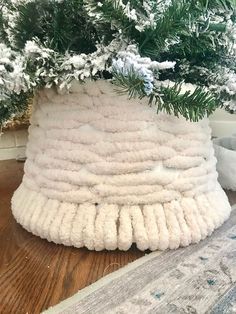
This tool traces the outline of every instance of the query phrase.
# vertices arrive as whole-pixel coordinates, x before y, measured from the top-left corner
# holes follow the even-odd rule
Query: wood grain
[[[106,251],[98,252],[89,251],[85,248],[81,249],[77,249],[53,244],[39,238],[25,231],[14,219],[11,213],[10,206],[10,201],[14,191],[20,183],[23,175],[23,163],[19,163],[13,160],[0,162],[0,251],[1,255],[0,262],[0,313],[6,314],[10,313],[19,314],[23,313],[36,314],[68,297],[107,274],[116,270],[134,260],[145,254],[133,247],[127,252],[115,251],[110,252]],[[236,203],[236,193],[230,192],[228,193],[231,203]]]
[[[23,163],[18,163],[13,160],[0,162],[0,251],[1,255],[0,262],[0,313],[3,314],[13,313],[36,314],[68,297],[107,274],[123,266],[144,255],[145,254],[134,247],[127,252],[116,251],[112,252],[95,252],[84,249],[77,249],[53,244],[39,238],[25,231],[14,219],[11,213],[10,206],[10,201],[14,191],[20,183],[23,175]]]

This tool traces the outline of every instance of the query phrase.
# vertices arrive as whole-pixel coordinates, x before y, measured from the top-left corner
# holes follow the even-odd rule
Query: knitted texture
[[[198,242],[210,234],[228,218],[230,213],[230,206],[225,194],[217,182],[216,163],[207,118],[195,124],[166,114],[156,114],[155,108],[140,100],[129,100],[124,96],[117,96],[109,82],[101,80],[84,84],[74,81],[69,94],[53,89],[43,89],[37,94],[29,133],[25,171],[22,183],[13,196],[12,203],[13,214],[18,222],[29,231],[52,242],[98,250],[106,249],[110,250],[115,249],[128,250],[134,241],[140,250],[172,249]]]

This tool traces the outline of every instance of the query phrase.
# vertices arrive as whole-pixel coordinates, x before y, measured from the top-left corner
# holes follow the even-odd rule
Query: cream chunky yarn
[[[214,139],[213,143],[215,151],[215,154],[217,158],[217,166],[216,164],[218,175],[219,173],[219,181],[222,187],[229,190],[236,191],[236,139],[235,135],[230,137],[226,137],[218,138]]]
[[[128,250],[134,241],[140,250],[173,249],[195,243],[209,235],[229,217],[230,207],[226,196],[217,181],[216,164],[207,119],[194,123],[165,114],[156,114],[154,109],[141,100],[129,100],[124,96],[117,96],[109,82],[101,80],[84,84],[74,81],[69,94],[60,93],[54,89],[44,89],[38,93],[29,134],[29,140],[23,182],[14,194],[12,201],[12,210],[17,221],[29,231],[49,241],[98,250],[106,249],[111,250],[115,249]]]

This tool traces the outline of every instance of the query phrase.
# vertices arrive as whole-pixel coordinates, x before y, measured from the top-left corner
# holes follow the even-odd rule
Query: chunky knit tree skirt
[[[82,84],[74,81],[69,95],[52,88],[40,91],[36,97],[33,115],[31,123],[23,181],[12,198],[12,211],[17,221],[27,230],[49,241],[98,250],[106,249],[111,250],[115,249],[128,250],[134,241],[140,250],[173,249],[195,243],[209,235],[229,217],[230,207],[226,196],[217,181],[216,163],[207,119],[194,123],[164,114],[156,114],[155,110],[146,103],[138,100],[127,100],[125,96],[117,96],[110,83],[101,80]]]

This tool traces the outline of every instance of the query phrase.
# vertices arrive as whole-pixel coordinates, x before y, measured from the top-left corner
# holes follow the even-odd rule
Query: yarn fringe
[[[164,204],[140,205],[96,204],[87,203],[79,204],[64,202],[47,198],[43,194],[29,189],[22,183],[15,193],[12,199],[12,208],[13,214],[18,222],[26,229],[34,234],[53,242],[69,246],[82,247],[84,246],[91,250],[113,250],[117,248],[121,250],[128,250],[134,242],[140,250],[157,250],[174,249],[198,242],[208,236],[229,217],[231,209],[228,203],[225,193],[220,189],[197,196],[194,198],[183,198],[179,201],[175,200]]]

